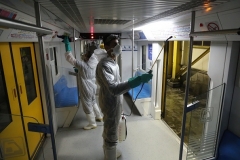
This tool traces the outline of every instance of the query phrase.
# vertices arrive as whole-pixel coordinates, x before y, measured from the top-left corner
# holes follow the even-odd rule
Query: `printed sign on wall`
[[[132,46],[130,45],[123,45],[122,47],[122,51],[132,51]],[[137,46],[134,46],[134,51],[137,51]]]
[[[132,46],[128,45],[123,45],[122,47],[122,51],[132,51]]]
[[[37,37],[36,32],[34,32],[19,30],[13,29],[11,33],[8,38],[24,39],[37,39]]]
[[[151,60],[152,60],[152,44],[148,44],[148,59]]]
[[[10,39],[14,38],[15,39],[26,39],[37,40],[37,37],[36,32],[27,31],[23,30],[13,29],[12,30],[9,36],[7,37]],[[22,18],[19,18],[19,21],[25,22],[30,24],[34,24],[33,23]]]
[[[0,8],[0,16],[5,17],[11,19],[15,19],[17,15],[17,13],[6,9],[4,8]]]
[[[217,22],[209,22],[208,24],[207,22],[207,27],[208,31],[214,31],[219,30],[219,26]]]

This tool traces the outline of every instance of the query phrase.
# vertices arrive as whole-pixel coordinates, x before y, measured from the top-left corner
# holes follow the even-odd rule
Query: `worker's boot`
[[[117,148],[116,152],[116,156],[118,159],[121,155],[121,153]]]
[[[104,160],[117,160],[116,153],[116,146],[112,146],[114,147],[103,147],[104,149]]]
[[[88,130],[96,128],[97,126],[95,119],[95,116],[93,112],[89,114],[86,114],[88,122],[90,123],[82,129]]]
[[[93,106],[93,110],[95,114],[96,118],[95,117],[96,121],[102,122],[103,120],[103,118],[102,118],[100,110],[96,102]]]
[[[121,152],[120,151],[116,149],[116,146],[110,147],[103,146],[104,154],[104,160],[117,160],[117,157],[118,159],[121,155]]]

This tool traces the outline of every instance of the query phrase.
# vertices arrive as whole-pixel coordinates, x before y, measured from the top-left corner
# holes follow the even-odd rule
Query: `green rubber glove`
[[[78,74],[78,69],[75,67],[73,67],[76,74],[77,72]]]
[[[67,36],[64,37],[65,48],[66,52],[69,51],[71,51],[71,48],[69,40]]]
[[[129,84],[131,88],[134,88],[138,86],[142,83],[141,78],[140,76],[136,76],[138,77],[133,77],[128,80],[128,84]]]
[[[150,80],[152,79],[153,75],[154,74],[149,73],[147,74],[142,74],[141,77],[141,82],[146,83]]]

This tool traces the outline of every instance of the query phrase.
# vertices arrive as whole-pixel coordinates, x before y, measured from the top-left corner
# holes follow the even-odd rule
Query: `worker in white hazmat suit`
[[[90,48],[87,53],[82,56],[82,60],[78,60],[74,58],[71,52],[71,46],[70,48],[69,38],[65,36],[64,39],[65,47],[66,51],[65,56],[66,60],[71,64],[76,67],[77,71],[78,71],[80,84],[79,88],[80,96],[80,101],[89,123],[88,125],[83,128],[86,130],[93,129],[97,127],[96,120],[98,121],[102,121],[102,118],[101,113],[95,99],[96,90],[95,77],[96,71],[96,67],[98,63],[98,61],[96,57],[93,53],[96,48]]]
[[[103,136],[103,148],[104,152],[105,160],[115,160],[122,155],[116,148],[118,140],[118,129],[119,121],[122,111],[122,94],[126,92],[132,88],[139,86],[140,84],[148,82],[152,78],[153,74],[143,74],[139,76],[131,78],[127,81],[123,82],[120,82],[119,67],[115,60],[118,55],[121,54],[121,47],[118,43],[118,38],[113,34],[104,36],[103,40],[105,49],[104,54],[105,52],[105,57],[100,60],[97,66],[96,73],[96,77],[97,81],[100,86],[99,97],[99,104],[103,114],[104,128],[102,136]]]

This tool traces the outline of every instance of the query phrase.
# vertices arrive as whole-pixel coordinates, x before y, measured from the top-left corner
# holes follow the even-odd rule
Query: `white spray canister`
[[[127,136],[127,132],[126,117],[123,115],[122,114],[119,121],[118,132],[118,138],[119,142],[125,141],[125,140]]]

